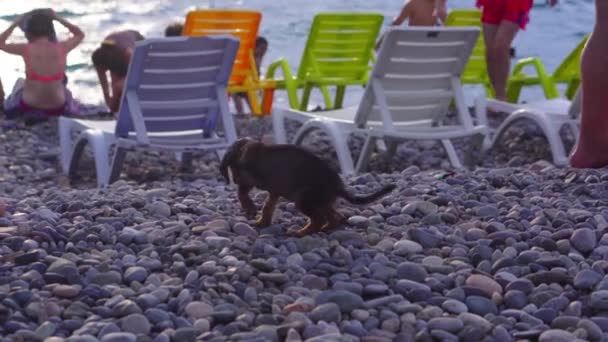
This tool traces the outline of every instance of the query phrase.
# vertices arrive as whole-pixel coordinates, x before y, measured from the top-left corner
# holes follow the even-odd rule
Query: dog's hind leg
[[[326,222],[325,215],[319,214],[310,216],[309,224],[298,230],[290,232],[286,235],[297,237],[301,237],[319,232],[321,231],[324,226],[326,226]]]
[[[245,214],[248,219],[254,219],[257,213],[257,208],[253,200],[249,197],[249,193],[251,189],[251,187],[239,185],[238,190],[238,198],[242,208],[245,212]]]
[[[273,214],[277,203],[280,197],[277,195],[269,193],[266,201],[263,207],[262,211],[262,215],[256,222],[256,226],[261,227],[265,227],[271,224]]]
[[[288,235],[299,237],[320,232],[327,223],[328,221],[328,210],[327,212],[328,205],[324,205],[323,202],[328,203],[316,197],[314,192],[304,194],[296,204],[297,208],[304,214],[309,217],[310,220],[308,224],[302,228]]]

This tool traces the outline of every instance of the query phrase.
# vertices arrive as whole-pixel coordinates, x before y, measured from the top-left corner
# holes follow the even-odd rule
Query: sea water
[[[146,37],[158,37],[162,35],[167,24],[183,20],[188,11],[197,8],[234,8],[260,10],[263,14],[260,33],[269,40],[269,48],[262,64],[262,68],[278,58],[286,58],[295,72],[299,62],[313,16],[321,12],[376,12],[385,15],[385,27],[398,12],[405,0],[104,0],[30,0],[26,1],[0,0],[0,30],[6,28],[15,16],[34,8],[53,8],[56,12],[82,28],[86,34],[84,42],[74,51],[70,53],[67,61],[68,67],[69,87],[82,102],[93,104],[103,103],[103,99],[96,74],[91,64],[91,54],[107,34],[117,30],[136,29]],[[594,20],[594,3],[590,0],[561,0],[556,8],[551,8],[542,1],[536,1],[531,14],[531,21],[526,31],[519,33],[514,43],[518,58],[533,56],[539,56],[550,73],[592,28]],[[24,66],[21,58],[0,52],[0,77],[8,94],[16,78],[24,76]],[[361,87],[352,87],[347,91],[346,104],[356,104],[361,96]],[[473,8],[475,0],[448,0],[449,8]],[[543,93],[538,89],[526,89],[521,97],[526,100],[540,97]],[[478,87],[468,87],[467,92],[468,97],[479,95],[482,90]],[[280,105],[286,103],[285,95],[278,92],[275,102]],[[17,28],[12,39],[16,41],[23,40],[23,35]],[[56,23],[60,38],[67,36],[67,31]],[[313,94],[312,105],[321,102],[319,94]]]

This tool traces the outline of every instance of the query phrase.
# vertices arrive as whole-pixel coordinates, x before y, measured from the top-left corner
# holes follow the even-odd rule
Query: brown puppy
[[[282,197],[294,202],[299,210],[310,218],[309,224],[290,235],[301,236],[334,228],[345,219],[333,207],[337,198],[341,197],[354,204],[367,204],[380,198],[395,189],[396,185],[387,185],[378,191],[368,196],[355,196],[346,191],[344,183],[338,174],[322,159],[306,149],[293,145],[268,145],[245,138],[237,141],[229,148],[220,165],[220,172],[230,183],[230,173],[238,188],[238,198],[248,218],[254,218],[257,213],[256,206],[249,196],[249,192],[255,187],[262,190],[268,191],[269,195],[263,207],[261,216],[256,223],[259,227],[269,226],[271,222],[272,215],[278,200]]]

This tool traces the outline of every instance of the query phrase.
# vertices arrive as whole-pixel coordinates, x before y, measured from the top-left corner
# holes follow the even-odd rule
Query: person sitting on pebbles
[[[31,115],[56,116],[71,113],[72,99],[64,83],[64,76],[67,54],[80,44],[84,37],[84,33],[80,28],[59,16],[51,9],[33,11],[25,16],[18,16],[14,21],[5,31],[0,34],[0,50],[22,57],[25,63],[25,79],[18,80],[11,94],[4,102],[4,109],[9,117],[17,114]],[[25,28],[27,43],[7,43],[7,39],[11,36],[15,28],[20,26]],[[59,22],[69,30],[71,37],[62,41],[56,41],[53,21]],[[24,19],[28,19],[25,26]]]
[[[92,53],[92,61],[97,73],[102,90],[105,102],[111,112],[116,113],[118,110],[130,61],[136,42],[144,39],[143,35],[134,30],[127,30],[112,33],[106,37],[98,48]],[[108,71],[110,75],[110,81],[108,81]]]

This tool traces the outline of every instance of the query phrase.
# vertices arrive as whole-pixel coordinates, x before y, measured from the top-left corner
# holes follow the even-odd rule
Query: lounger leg
[[[324,99],[325,106],[326,108],[324,109],[328,110],[335,109],[332,107],[333,105],[331,98],[328,87],[326,86],[320,86],[319,88],[321,92]]]
[[[312,85],[310,84],[306,84],[304,87],[301,103],[300,101],[300,110],[305,111],[307,110],[308,103],[310,98],[310,96],[312,89]]]
[[[343,104],[344,97],[345,95],[345,91],[346,87],[344,86],[337,86],[336,91],[336,95],[334,103],[334,109],[337,109],[342,108]]]
[[[365,142],[363,146],[355,168],[355,172],[359,173],[364,171],[368,163],[377,138],[370,134],[366,138]]]
[[[277,110],[271,115],[273,127],[275,143],[280,144],[287,144],[287,136],[285,126],[285,115],[281,110]]]
[[[79,162],[85,147],[88,141],[88,139],[85,132],[82,132],[77,138],[72,149],[69,153],[66,170],[66,174],[68,175],[68,178],[72,178],[76,176]],[[97,170],[97,164],[96,167]]]
[[[386,153],[389,149],[387,142],[386,143],[385,139],[377,139],[376,142],[376,147],[377,151],[384,153]]]
[[[462,168],[462,165],[459,159],[455,149],[452,143],[449,139],[442,139],[441,142],[451,163],[454,168]]]
[[[341,170],[343,174],[354,174],[355,172],[353,165],[354,164],[348,146],[348,141],[347,139],[348,135],[342,132],[333,124],[329,124],[327,127],[336,149],[337,154]]]
[[[249,90],[247,93],[251,110],[253,115],[259,116],[262,114],[262,110],[261,110],[258,97],[257,90]]]
[[[126,148],[120,146],[116,146],[116,149],[113,158],[110,172],[108,176],[106,186],[112,183],[118,179],[120,175],[123,163],[127,152]]]
[[[539,122],[546,136],[551,149],[552,156],[554,164],[558,166],[565,166],[569,164],[568,156],[567,156],[563,142],[559,134],[559,127],[551,124],[547,122]]]
[[[64,174],[69,174],[69,167],[71,160],[73,156],[72,151],[71,126],[71,122],[60,116],[58,123],[59,129],[59,134],[61,158],[61,164],[62,170]]]
[[[106,140],[103,133],[94,130],[90,130],[84,133],[87,134],[89,143],[93,152],[95,163],[97,177],[97,181],[99,188],[108,185],[108,179],[110,175],[109,165],[109,154],[110,144]]]
[[[180,166],[182,170],[192,170],[192,160],[193,160],[191,152],[183,152],[182,155]]]
[[[389,140],[384,142],[387,144],[386,154],[387,152],[388,156],[392,158],[396,153],[399,143],[397,140],[393,139],[387,139]]]

